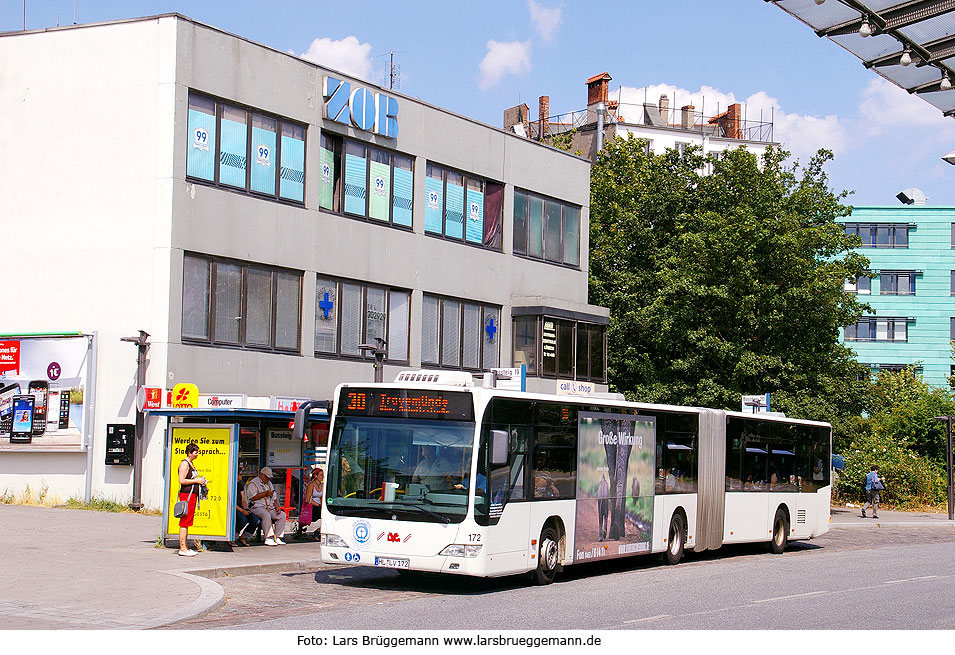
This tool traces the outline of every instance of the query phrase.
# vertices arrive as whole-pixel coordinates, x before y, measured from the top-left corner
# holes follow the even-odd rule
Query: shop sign
[[[570,380],[557,380],[557,395],[583,395],[588,396],[593,394],[596,390],[595,383]]]
[[[742,395],[741,411],[747,413],[765,413],[770,412],[770,393],[758,395]]]
[[[290,397],[272,396],[270,400],[270,408],[275,410],[295,412],[301,404],[309,400],[308,398]]]
[[[173,408],[198,408],[199,394],[198,388],[195,384],[187,383],[180,383],[175,385],[172,391],[170,405]]]
[[[158,388],[144,387],[143,390],[145,394],[144,409],[161,409],[162,403],[162,389]]]
[[[328,76],[325,76],[323,85],[324,107],[324,118],[346,125],[351,125],[361,130],[374,133],[389,138],[396,138],[398,134],[397,114],[399,109],[398,102],[395,98],[360,87],[352,88],[351,83]]]
[[[10,341],[0,341],[0,374],[11,372],[16,375],[19,375],[20,369],[20,340],[12,340]]]
[[[198,408],[211,409],[222,409],[245,408],[247,403],[247,396],[243,394],[198,394]]]
[[[227,541],[233,538],[235,507],[235,478],[237,449],[237,429],[236,425],[190,424],[171,424],[166,450],[166,471],[173,473],[166,476],[167,481],[164,520],[166,535],[173,536],[179,533],[179,519],[173,516],[173,507],[178,500],[180,486],[176,475],[179,465],[185,457],[186,446],[190,443],[196,443],[199,447],[199,454],[194,463],[198,475],[207,479],[207,497],[199,501],[195,514],[194,523],[189,532],[191,538]]]

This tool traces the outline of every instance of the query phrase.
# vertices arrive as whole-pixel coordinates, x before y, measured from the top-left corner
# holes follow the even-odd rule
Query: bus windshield
[[[474,422],[384,417],[340,416],[336,419],[329,452],[326,500],[328,511],[339,515],[388,518],[395,516],[403,520],[451,523],[461,522],[467,514],[468,492],[472,485],[470,476],[474,431]],[[486,483],[482,484],[483,476],[479,476],[477,493],[486,495]]]

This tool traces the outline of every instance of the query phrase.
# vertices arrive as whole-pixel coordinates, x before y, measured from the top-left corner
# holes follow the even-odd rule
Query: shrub
[[[856,437],[844,452],[845,467],[839,474],[839,498],[844,501],[857,502],[865,497],[865,477],[873,465],[878,465],[880,475],[884,477],[886,489],[882,494],[883,500],[894,506],[903,508],[919,505],[936,505],[945,501],[946,497],[945,471],[930,458],[922,456],[901,445],[889,436],[874,434],[863,434]]]

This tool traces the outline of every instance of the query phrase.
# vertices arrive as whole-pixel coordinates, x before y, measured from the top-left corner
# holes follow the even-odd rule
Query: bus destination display
[[[471,397],[469,393],[397,389],[389,390],[344,388],[339,403],[339,413],[343,415],[361,416],[441,419],[463,421],[473,421],[473,406]]]

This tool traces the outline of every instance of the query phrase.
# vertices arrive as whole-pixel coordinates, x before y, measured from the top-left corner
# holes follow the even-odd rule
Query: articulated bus
[[[647,404],[590,397],[542,395],[473,385],[470,373],[421,371],[400,373],[394,384],[345,384],[336,388],[322,519],[322,560],[327,563],[489,577],[528,573],[537,584],[549,584],[564,565],[659,552],[671,565],[680,561],[686,548],[698,553],[732,543],[767,542],[772,552],[782,553],[790,540],[810,539],[829,531],[831,427],[825,423],[702,408]]]

